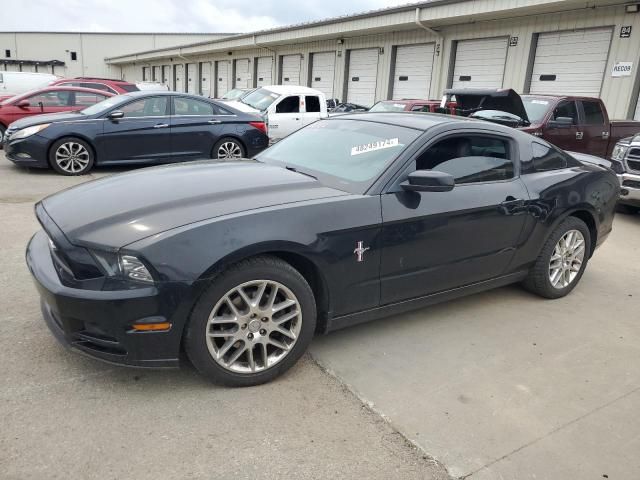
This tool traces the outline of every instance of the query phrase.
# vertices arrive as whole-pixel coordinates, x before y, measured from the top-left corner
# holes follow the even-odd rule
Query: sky
[[[321,19],[410,3],[410,0],[172,0],[0,0],[0,31],[76,31],[111,32],[247,32]]]

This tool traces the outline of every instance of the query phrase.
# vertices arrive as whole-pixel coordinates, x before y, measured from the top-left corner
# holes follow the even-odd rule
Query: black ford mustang
[[[350,114],[314,123],[274,145],[253,160],[218,163],[209,161],[151,168],[90,182],[50,197],[37,204],[36,213],[43,229],[34,235],[27,249],[27,262],[41,294],[43,316],[56,337],[66,345],[97,358],[120,364],[154,367],[177,367],[182,347],[198,370],[213,380],[230,385],[252,385],[267,381],[284,372],[304,353],[315,331],[324,332],[518,281],[545,298],[563,297],[577,285],[593,252],[610,233],[619,187],[616,175],[596,158],[572,156],[526,133],[485,122],[427,114]]]
[[[227,105],[198,96],[171,92],[146,92],[142,91],[112,97],[79,112],[39,115],[16,121],[10,125],[4,137],[4,147],[7,158],[20,166],[50,168],[63,175],[80,175],[88,173],[95,165],[152,164],[177,162],[206,158],[223,159],[253,156],[268,146],[265,122],[261,117],[238,111]]]

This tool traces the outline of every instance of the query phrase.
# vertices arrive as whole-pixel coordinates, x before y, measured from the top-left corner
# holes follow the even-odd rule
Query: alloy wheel
[[[256,280],[241,284],[230,290],[219,300],[210,313],[206,328],[206,337],[207,347],[214,361],[224,368],[236,373],[250,374],[266,370],[278,363],[287,356],[298,339],[302,324],[302,315],[300,303],[291,290],[279,282],[268,280]]]
[[[218,148],[217,153],[217,159],[231,159],[242,158],[242,150],[239,144],[231,141],[223,142]]]
[[[90,154],[86,148],[82,144],[74,142],[67,142],[60,145],[55,152],[55,160],[58,166],[63,170],[69,173],[78,173],[85,169],[89,163],[90,159]]]
[[[556,245],[550,259],[549,268],[549,279],[552,286],[557,289],[562,289],[568,287],[576,278],[581,270],[584,259],[585,251],[585,240],[583,234],[577,230],[569,230],[560,239]]]

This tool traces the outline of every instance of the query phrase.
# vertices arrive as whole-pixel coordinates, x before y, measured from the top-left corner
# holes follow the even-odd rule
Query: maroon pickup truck
[[[608,158],[617,142],[621,139],[640,133],[640,121],[610,121],[602,99],[588,97],[535,95],[519,95],[511,89],[492,90],[478,89],[446,89],[441,105],[451,101],[454,96],[457,104],[456,114],[490,121],[515,127],[541,137],[564,150],[590,154],[604,158]]]

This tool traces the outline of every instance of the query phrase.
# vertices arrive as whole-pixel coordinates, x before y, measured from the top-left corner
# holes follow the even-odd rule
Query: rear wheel
[[[224,138],[215,143],[212,153],[212,158],[220,160],[230,160],[243,158],[246,154],[244,147],[239,141],[233,138]]]
[[[54,143],[50,149],[49,158],[50,164],[55,171],[63,175],[71,176],[82,175],[88,173],[94,165],[94,156],[92,147],[85,141],[77,138],[67,137],[59,140]]]
[[[580,280],[583,274],[591,254],[591,236],[587,225],[581,220],[575,217],[567,217],[554,231],[547,240],[540,253],[536,262],[524,284],[527,289],[541,296],[553,299],[563,297],[572,291]]]
[[[314,334],[316,321],[316,307],[312,290],[302,275],[289,264],[277,258],[265,256],[249,259],[238,263],[216,277],[197,303],[192,313],[185,337],[185,349],[190,360],[199,371],[214,382],[231,386],[250,386],[267,382],[277,377],[293,365],[306,350]]]

